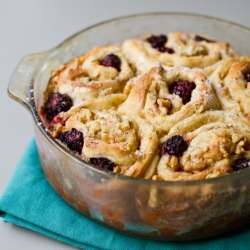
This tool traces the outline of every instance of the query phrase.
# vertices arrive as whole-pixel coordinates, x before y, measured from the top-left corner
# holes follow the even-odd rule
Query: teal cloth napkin
[[[127,236],[98,224],[86,218],[73,209],[67,204],[56,194],[47,181],[41,169],[36,146],[35,140],[32,139],[16,169],[14,174],[4,193],[0,199],[0,216],[4,218],[4,221],[12,223],[29,229],[82,249],[91,250],[103,249],[110,250],[129,250],[133,249],[138,250],[148,249],[181,250],[199,249],[202,250],[243,250],[250,249],[250,228],[244,230],[240,232],[222,237],[207,240],[187,242],[159,242],[135,238]]]

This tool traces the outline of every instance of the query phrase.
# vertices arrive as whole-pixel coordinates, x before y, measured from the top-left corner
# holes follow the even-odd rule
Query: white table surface
[[[191,0],[187,1],[177,0],[138,0],[128,1],[108,0],[104,1],[92,0],[32,0],[24,0],[20,1],[16,0],[0,0],[0,112],[1,116],[0,129],[0,195],[2,194],[11,177],[16,165],[27,145],[33,135],[33,129],[31,116],[23,107],[8,97],[7,92],[7,88],[8,82],[15,67],[21,58],[26,55],[46,50],[56,45],[69,36],[82,29],[95,23],[118,16],[144,12],[167,11],[196,13],[218,17],[238,23],[250,27],[250,0],[213,0],[205,1]],[[75,249],[75,248],[48,238],[39,234],[4,222],[0,218],[0,250],[14,250],[18,249],[35,250]]]

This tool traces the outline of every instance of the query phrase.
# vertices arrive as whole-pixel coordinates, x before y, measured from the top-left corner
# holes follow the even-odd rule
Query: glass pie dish
[[[205,33],[219,40],[227,41],[241,54],[249,55],[250,29],[218,19],[193,14],[173,13],[150,13],[118,18],[98,24],[83,30],[63,42],[58,46],[42,53],[26,56],[18,65],[11,79],[8,90],[11,97],[26,107],[32,115],[34,122],[34,130],[40,159],[43,170],[49,182],[59,195],[74,208],[91,219],[112,228],[131,235],[157,240],[176,240],[180,241],[205,238],[220,235],[247,226],[250,220],[250,168],[231,174],[210,179],[190,181],[155,181],[129,177],[102,170],[82,160],[52,137],[42,121],[39,113],[44,102],[43,95],[49,80],[51,71],[60,65],[98,45],[119,43],[128,38],[141,36],[146,34],[179,31],[190,33]]]

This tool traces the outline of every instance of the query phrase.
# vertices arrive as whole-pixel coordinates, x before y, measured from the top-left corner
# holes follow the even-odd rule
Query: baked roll
[[[70,109],[69,111],[60,113],[50,127],[50,131],[52,135],[64,144],[77,155],[84,160],[104,169],[118,173],[134,177],[138,177],[151,178],[154,173],[158,157],[158,152],[154,149],[158,147],[158,137],[153,127],[145,121],[141,119],[135,120],[125,115],[120,114],[116,110],[111,108],[112,102],[106,105],[107,110],[97,103],[101,100],[93,101],[95,100],[87,101],[76,107]],[[111,98],[107,96],[103,99]]]
[[[219,61],[224,58],[230,57],[236,55],[228,43],[223,42],[219,42],[212,38],[205,35],[192,34],[188,34],[181,32],[171,32],[165,35],[151,35],[145,36],[140,39],[131,39],[124,42],[122,47],[124,52],[139,73],[143,73],[159,63],[165,66],[177,66],[196,67],[203,68],[209,65],[211,65]]]
[[[250,57],[239,57],[237,58],[232,58],[224,60],[206,69],[206,73],[208,74],[212,84],[219,99],[223,110],[229,110],[237,112],[241,112],[245,114],[250,120]]]
[[[122,93],[126,81],[133,77],[134,75],[133,71],[129,65],[121,49],[120,45],[111,45],[109,46],[102,46],[94,48],[85,54],[78,57],[74,58],[69,62],[59,67],[55,70],[52,73],[47,90],[45,93],[45,99],[47,99],[50,94],[54,92],[58,92],[61,94],[66,94],[71,98],[74,105],[86,100],[115,93]]]
[[[225,215],[226,207],[232,207],[235,202],[235,197],[239,197],[242,192],[240,188],[231,189],[232,185],[230,182],[224,182],[222,188],[226,191],[218,193],[218,186],[209,182],[201,184],[199,181],[196,186],[193,181],[185,190],[182,185],[175,185],[175,181],[186,181],[197,180],[221,176],[250,166],[250,128],[247,121],[244,117],[233,112],[225,111],[206,111],[206,112],[189,117],[180,122],[172,128],[168,134],[160,139],[161,144],[158,151],[161,156],[156,173],[152,179],[159,180],[168,181],[168,184],[161,187],[155,187],[154,185],[149,189],[143,186],[138,189],[136,196],[137,211],[141,219],[159,229],[159,233],[163,235],[187,235],[191,237],[201,232],[209,232],[218,222],[218,217],[221,222],[220,226],[225,226],[236,223],[241,223],[237,219],[232,217],[232,221],[222,219]],[[225,209],[218,208],[218,204],[227,204]],[[173,186],[169,183],[173,181]]]
[[[149,72],[132,79],[127,86],[129,94],[127,100],[119,106],[118,111],[136,118],[140,115],[154,126],[159,133],[166,133],[177,123],[185,118],[194,114],[197,114],[209,109],[216,109],[221,108],[207,78],[201,70],[182,67],[177,67],[165,69],[161,67],[154,67]]]
[[[204,179],[216,177],[248,167],[250,164],[250,129],[248,121],[244,116],[226,111],[207,111],[201,114],[197,114],[185,119],[172,127],[168,134],[161,138],[161,145],[159,149],[161,156],[157,169],[157,174],[152,178],[163,180],[191,180]]]

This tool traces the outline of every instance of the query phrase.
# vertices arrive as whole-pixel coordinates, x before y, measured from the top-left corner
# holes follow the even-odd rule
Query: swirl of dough
[[[105,111],[98,98],[96,101],[92,100],[84,102],[70,109],[69,111],[60,113],[54,123],[50,127],[50,131],[53,137],[60,139],[60,136],[66,132],[74,130],[83,134],[83,146],[78,152],[80,157],[87,161],[100,158],[109,160],[114,166],[113,172],[119,173],[134,177],[138,177],[151,178],[155,171],[156,164],[159,157],[155,149],[158,145],[158,137],[153,127],[145,121],[141,119],[134,120],[128,116],[120,114],[115,110],[110,108],[112,105],[112,101],[108,100],[110,103],[106,104],[106,109]],[[110,99],[108,96],[103,98]]]
[[[174,126],[167,135],[161,138],[162,145],[170,138],[176,135],[182,136],[189,146],[187,148],[180,157],[163,152],[157,167],[157,175],[153,178],[164,180],[193,180],[211,178],[227,174],[234,171],[232,164],[238,159],[250,159],[250,128],[247,119],[239,114],[227,111],[207,111],[201,114],[197,114],[185,119]]]
[[[177,67],[166,69],[159,67],[153,67],[150,71],[131,80],[129,85],[131,89],[126,101],[119,106],[118,110],[123,113],[138,117],[139,114],[151,123],[155,127],[158,132],[166,132],[178,122],[185,118],[194,114],[195,113],[200,113],[209,109],[219,109],[219,104],[207,78],[200,70],[181,67]],[[178,82],[180,83],[175,93],[171,92],[171,87]],[[178,91],[184,91],[184,94],[185,100]],[[187,100],[187,95],[191,100]],[[193,86],[191,89],[187,86]]]
[[[204,35],[188,34],[181,32],[171,32],[166,35],[159,35],[167,37],[164,46],[160,47],[150,43],[149,40],[152,35],[145,36],[140,39],[132,39],[124,41],[122,47],[129,60],[139,73],[142,73],[146,71],[160,63],[165,66],[175,66],[198,67],[203,68],[219,61],[224,58],[230,57],[236,55],[228,43],[223,42],[219,42],[210,37]]]
[[[223,110],[233,110],[236,112],[242,112],[250,118],[250,57],[238,57],[234,58],[226,59],[218,63],[213,66],[207,68],[206,71],[213,86],[220,102]]]
[[[58,92],[62,94],[66,94],[70,96],[74,104],[74,105],[85,100],[114,93],[122,93],[125,83],[134,76],[133,71],[129,65],[121,49],[121,45],[114,45],[110,46],[102,46],[94,48],[87,53],[73,59],[67,63],[59,67],[55,70],[52,73],[47,90],[45,93],[45,99],[52,92]],[[107,63],[102,63],[106,56],[108,56]]]

